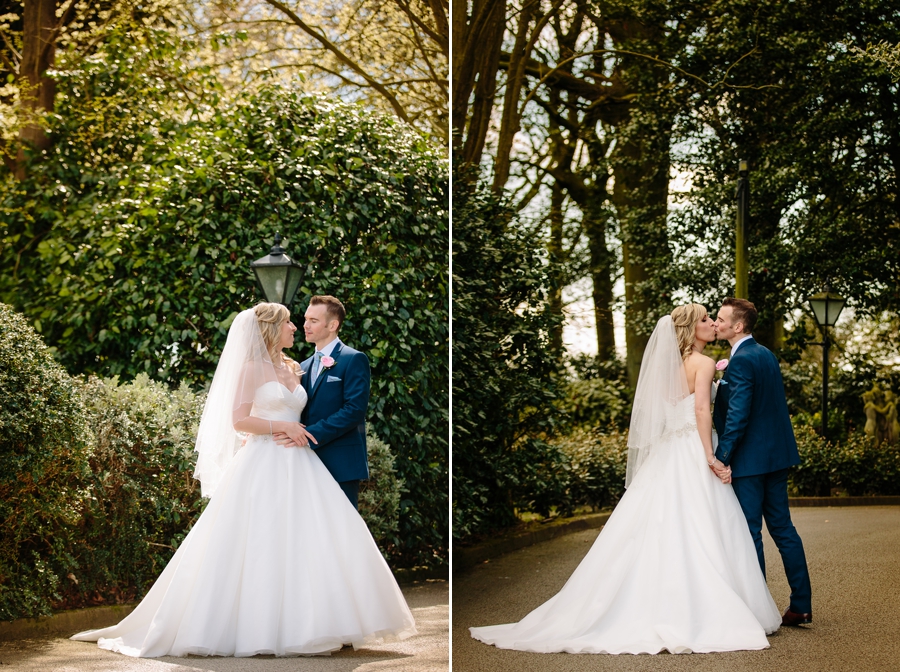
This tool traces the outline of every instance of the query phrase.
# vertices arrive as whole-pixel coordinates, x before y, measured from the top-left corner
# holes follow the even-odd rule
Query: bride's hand
[[[731,483],[731,467],[714,458],[711,464],[708,460],[709,467],[718,478],[725,484]]]
[[[732,472],[730,467],[726,467],[715,474],[719,477],[723,484],[730,484],[732,481]]]
[[[287,447],[305,447],[309,446],[310,441],[315,444],[318,444],[313,435],[306,430],[305,426],[300,423],[291,423],[283,432],[275,432],[273,435],[274,440],[280,445]]]

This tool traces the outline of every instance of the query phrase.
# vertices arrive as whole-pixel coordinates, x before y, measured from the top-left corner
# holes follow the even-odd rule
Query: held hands
[[[711,462],[708,458],[707,462],[712,472],[725,484],[730,484],[732,480],[731,472],[731,468],[714,457],[713,457]]]
[[[287,447],[309,447],[310,441],[315,444],[318,443],[314,436],[308,432],[303,424],[299,423],[291,423],[284,431],[278,432],[274,432],[273,438],[277,444]]]

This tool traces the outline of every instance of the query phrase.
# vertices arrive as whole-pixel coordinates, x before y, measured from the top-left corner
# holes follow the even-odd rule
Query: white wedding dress
[[[666,419],[666,433],[641,467],[594,544],[560,592],[515,624],[469,628],[474,638],[501,648],[537,652],[604,653],[615,654],[711,652],[768,648],[767,634],[778,630],[782,619],[767,587],[746,521],[732,487],[724,484],[709,470],[695,420],[694,394],[675,405]]]
[[[256,654],[295,655],[326,654],[348,644],[359,646],[388,639],[403,639],[416,633],[414,619],[395,580],[366,525],[313,450],[278,446],[269,435],[253,435],[231,461],[209,504],[149,592],[133,612],[113,627],[76,634],[72,640],[97,641],[100,647],[135,657],[201,655],[252,656]],[[252,415],[266,419],[297,421],[306,402],[306,393],[299,384],[292,393],[278,382],[268,382],[256,390]]]

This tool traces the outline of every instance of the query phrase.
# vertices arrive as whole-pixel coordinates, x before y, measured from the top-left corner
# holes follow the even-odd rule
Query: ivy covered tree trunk
[[[592,192],[589,203],[584,208],[583,227],[587,238],[590,255],[590,271],[592,283],[592,295],[599,359],[606,361],[614,359],[616,355],[613,316],[613,277],[616,263],[615,256],[608,248],[606,239],[607,223],[607,213],[602,206],[606,198],[606,193],[604,188],[602,199]]]
[[[25,0],[23,16],[23,42],[22,57],[19,70],[20,99],[26,121],[20,131],[20,140],[39,151],[50,147],[50,141],[45,131],[34,117],[42,110],[53,111],[56,88],[54,80],[46,76],[46,72],[54,63],[57,33],[56,0]],[[21,181],[25,176],[24,164],[26,148],[23,144],[19,151],[16,174]]]
[[[656,276],[653,257],[667,249],[666,217],[668,186],[668,154],[647,150],[637,141],[627,140],[618,147],[614,161],[616,178],[612,199],[619,212],[622,235],[622,256],[625,291],[625,319],[626,367],[630,386],[636,386],[642,358],[650,333],[646,327],[656,303],[650,293],[656,288],[653,282]]]
[[[641,123],[630,119],[627,129],[619,135],[618,143],[611,160],[615,177],[612,200],[618,212],[621,230],[622,259],[625,290],[625,317],[626,367],[630,386],[636,386],[642,358],[652,326],[654,312],[665,289],[659,286],[659,270],[664,268],[669,260],[667,223],[669,156],[669,137],[667,119],[654,119],[658,125],[651,129],[641,127]]]
[[[606,119],[616,128],[616,146],[610,158],[614,177],[612,200],[618,214],[621,233],[622,257],[625,294],[626,367],[629,385],[636,386],[642,358],[651,330],[656,307],[665,290],[659,286],[660,272],[669,262],[667,225],[670,135],[672,119],[662,99],[668,80],[668,71],[644,59],[624,56],[615,75],[629,91],[624,104]],[[609,33],[617,48],[646,53],[650,45],[663,46],[663,30],[630,17],[624,20],[608,22]]]
[[[548,255],[556,276],[557,280],[549,289],[549,308],[551,313],[558,317],[559,321],[553,325],[550,335],[550,349],[553,357],[560,359],[563,355],[563,301],[562,294],[563,284],[560,272],[564,263],[563,236],[563,225],[564,221],[563,208],[565,201],[565,191],[559,183],[554,182],[551,188],[551,196],[549,220],[550,224],[550,235],[548,243]]]

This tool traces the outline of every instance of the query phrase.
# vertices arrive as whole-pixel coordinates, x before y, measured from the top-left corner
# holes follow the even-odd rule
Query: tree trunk
[[[25,0],[23,14],[23,46],[19,77],[21,103],[26,121],[20,131],[19,137],[23,144],[18,153],[16,174],[19,179],[25,179],[26,144],[37,151],[48,149],[50,142],[43,128],[35,117],[43,111],[53,110],[55,94],[55,82],[44,74],[54,63],[57,19],[56,14],[56,0]]]
[[[493,107],[502,42],[506,23],[506,3],[489,0],[473,0],[471,16],[466,14],[467,2],[453,3],[453,81],[452,114],[454,157],[460,159],[463,164],[477,165],[481,157],[489,127]],[[469,102],[474,89],[474,95],[471,116],[468,115]]]
[[[625,290],[626,366],[630,386],[636,386],[642,358],[649,336],[648,322],[657,303],[648,285],[659,265],[658,256],[665,256],[668,249],[666,223],[668,188],[668,136],[661,133],[653,143],[647,143],[645,138],[620,138],[612,160],[614,168],[615,182],[612,199],[618,211],[622,233],[622,249]]]
[[[633,95],[606,120],[616,127],[616,146],[610,158],[614,176],[613,202],[617,210],[620,225],[625,293],[626,366],[629,384],[636,386],[643,354],[652,329],[653,316],[660,303],[661,287],[652,287],[652,282],[669,262],[667,231],[669,152],[672,118],[662,101],[669,74],[658,66],[641,59],[625,56],[616,67],[614,75]],[[644,41],[658,42],[663,31],[635,20],[608,23],[608,31],[617,48],[630,49]]]
[[[554,181],[551,187],[551,195],[549,221],[550,225],[550,235],[548,243],[548,254],[556,281],[549,290],[549,304],[551,313],[562,318],[563,314],[563,303],[562,294],[563,284],[560,271],[564,263],[563,236],[563,207],[565,200],[565,192],[562,186],[558,182]],[[561,359],[563,352],[563,322],[561,318],[554,326],[550,335],[550,348],[554,358]]]
[[[615,259],[608,248],[606,240],[606,214],[602,207],[607,195],[604,188],[601,194],[595,193],[597,189],[591,189],[590,202],[583,206],[583,228],[588,241],[590,256],[590,270],[592,281],[592,293],[598,349],[598,358],[604,361],[613,360],[616,355],[613,316],[613,272]]]
[[[497,193],[502,192],[509,177],[513,141],[520,127],[521,114],[519,104],[525,73],[525,66],[531,54],[530,26],[537,4],[536,0],[527,0],[520,13],[514,48],[510,55],[500,129],[498,139],[494,173],[493,190]]]

